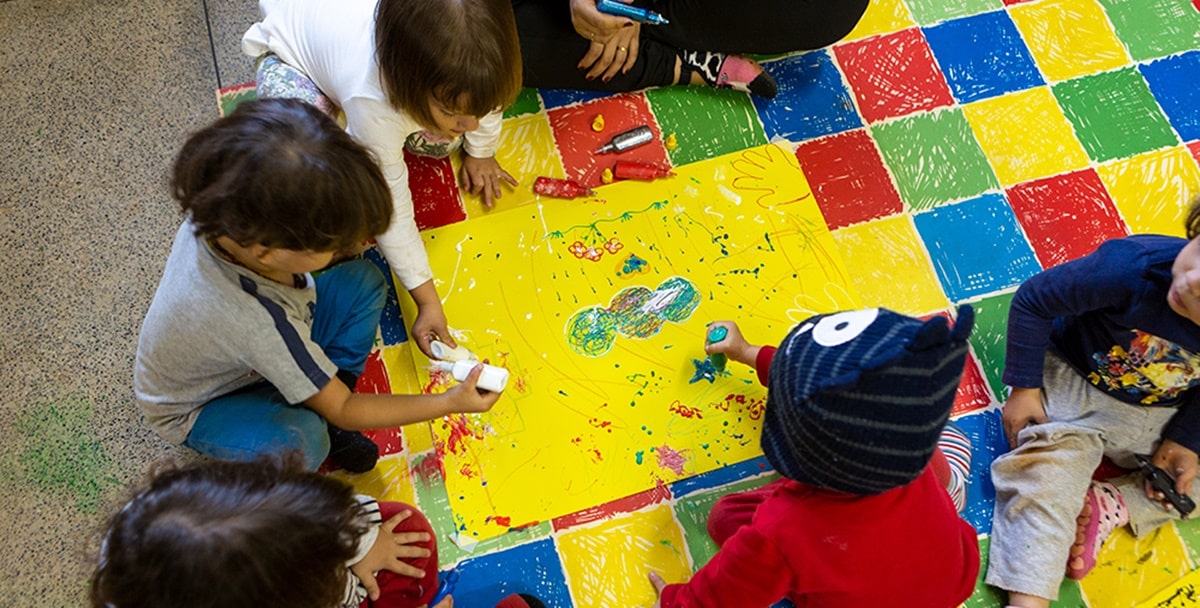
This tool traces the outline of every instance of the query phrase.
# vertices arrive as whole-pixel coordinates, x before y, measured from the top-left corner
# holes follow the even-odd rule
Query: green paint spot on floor
[[[17,462],[5,468],[15,472],[18,478],[37,487],[42,492],[67,496],[81,513],[95,514],[99,512],[105,491],[120,485],[112,472],[109,458],[89,427],[94,411],[93,404],[80,400],[53,404],[35,404],[24,411],[14,426],[16,437],[12,453]]]

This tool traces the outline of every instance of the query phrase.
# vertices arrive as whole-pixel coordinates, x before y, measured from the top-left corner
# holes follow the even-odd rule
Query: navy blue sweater
[[[1090,255],[1041,272],[1023,283],[1015,295],[1009,315],[1006,364],[1003,380],[1010,387],[1041,388],[1044,353],[1049,349],[1063,358],[1096,387],[1121,401],[1138,405],[1179,408],[1162,435],[1200,453],[1200,375],[1200,326],[1170,309],[1167,303],[1173,261],[1187,241],[1181,238],[1155,235],[1140,235],[1107,241]]]

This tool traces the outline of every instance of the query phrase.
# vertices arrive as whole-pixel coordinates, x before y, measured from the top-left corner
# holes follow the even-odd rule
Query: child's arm
[[[317,394],[305,401],[305,405],[339,428],[350,430],[389,428],[438,418],[453,413],[478,413],[488,411],[500,397],[500,393],[476,390],[476,383],[483,369],[482,365],[476,366],[463,382],[453,387],[444,393],[435,395],[376,395],[352,393],[340,380],[334,378]]]
[[[480,119],[478,128],[465,134],[463,162],[460,173],[460,184],[471,193],[481,194],[485,208],[490,209],[494,206],[494,199],[500,198],[502,194],[501,184],[505,182],[514,187],[519,186],[517,179],[502,168],[495,157],[497,152],[503,116],[501,110],[489,114]]]
[[[1010,448],[1016,448],[1017,434],[1028,425],[1045,423],[1049,421],[1042,402],[1042,390],[1038,388],[1013,388],[1003,407],[1002,422]]]

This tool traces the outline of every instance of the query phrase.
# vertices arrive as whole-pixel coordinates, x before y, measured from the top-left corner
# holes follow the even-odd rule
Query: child
[[[1136,468],[1134,454],[1153,454],[1152,462],[1175,477],[1177,491],[1190,494],[1200,448],[1200,415],[1196,387],[1200,379],[1200,222],[1200,201],[1194,203],[1186,220],[1187,239],[1155,235],[1138,235],[1109,241],[1087,256],[1044,271],[1024,282],[1010,305],[1005,381],[1012,389],[1002,417],[1012,450],[992,463],[992,476],[997,491],[987,582],[1009,592],[1011,606],[1044,607],[1057,596],[1065,566],[1067,576],[1080,579],[1094,566],[1099,549],[1113,528],[1128,524],[1139,537],[1178,515],[1159,506],[1161,493],[1145,494],[1140,475],[1123,477],[1114,483],[1092,483],[1091,476],[1104,455],[1119,467]]]
[[[438,591],[437,546],[428,520],[412,506],[401,503],[379,503],[366,496],[355,496],[351,487],[330,477],[302,470],[296,457],[255,462],[203,462],[159,473],[109,521],[91,585],[92,608],[196,608],[218,606],[230,608],[353,608],[371,606],[375,608],[414,608],[427,606]],[[545,608],[532,596],[515,594],[503,599],[495,608]],[[448,597],[433,608],[452,608],[453,600]]]
[[[728,337],[705,348],[757,369],[759,380],[769,388],[762,432],[762,447],[768,461],[783,478],[760,489],[724,496],[713,506],[708,523],[709,534],[722,548],[687,584],[667,585],[654,573],[650,579],[661,592],[661,608],[765,607],[785,597],[800,606],[951,608],[958,605],[973,593],[979,562],[976,530],[957,516],[954,504],[930,465],[952,406],[966,358],[966,339],[973,324],[973,309],[962,305],[952,331],[942,316],[924,322],[880,308],[815,316],[794,328],[778,348],[748,345],[735,324],[721,321]]]
[[[778,55],[828,46],[848,35],[865,12],[869,0],[757,0],[749,3],[732,0],[638,0],[632,4],[659,12],[669,23],[644,26],[629,18],[599,12],[596,0],[512,0],[520,34],[526,87],[626,91],[676,84],[703,85],[741,90],[770,100],[779,92],[775,81],[757,62],[741,54]]]
[[[464,153],[460,181],[467,190],[481,194],[485,208],[501,195],[501,183],[518,184],[495,160],[504,107],[510,105],[521,88],[520,51],[510,0],[261,0],[262,21],[253,25],[243,37],[243,52],[259,58],[257,79],[260,96],[298,96],[329,107],[336,104],[344,113],[348,132],[377,155],[393,197],[394,215],[391,224],[376,236],[380,249],[419,309],[411,333],[423,352],[432,358],[430,343],[435,338],[454,347],[430,267],[414,218],[414,195],[410,190],[404,153],[445,157],[461,142]]]
[[[296,100],[265,100],[242,105],[234,113],[189,137],[175,163],[171,190],[187,217],[178,230],[159,286],[142,326],[134,370],[135,397],[150,426],[164,438],[217,458],[245,460],[298,448],[312,470],[330,454],[336,463],[356,473],[372,468],[379,453],[374,443],[353,430],[393,427],[457,412],[486,412],[500,396],[474,389],[481,366],[464,383],[441,395],[363,395],[350,393],[373,345],[386,291],[382,274],[367,260],[343,262],[314,278],[310,273],[327,266],[336,254],[386,226],[392,214],[387,184],[368,151],[312,106]]]

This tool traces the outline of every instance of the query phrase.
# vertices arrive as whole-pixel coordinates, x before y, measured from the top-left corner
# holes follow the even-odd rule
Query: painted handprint
[[[732,182],[733,189],[746,194],[747,198],[751,198],[761,207],[769,209],[810,199],[814,196],[800,168],[796,157],[776,145],[766,145],[744,151],[737,160],[733,161],[732,166],[737,175]],[[795,172],[795,178],[784,181],[787,185],[781,189],[777,184],[781,182],[769,174],[782,169]]]

